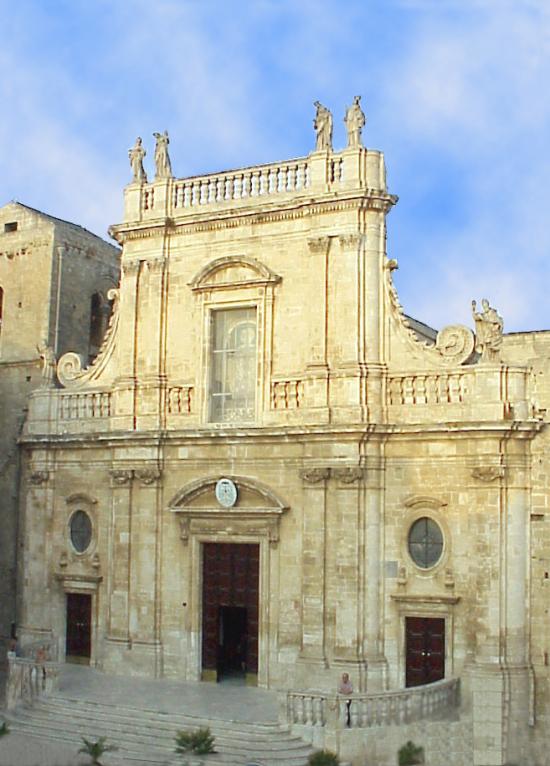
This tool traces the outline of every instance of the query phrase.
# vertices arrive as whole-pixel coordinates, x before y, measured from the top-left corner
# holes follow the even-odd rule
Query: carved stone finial
[[[140,184],[147,183],[147,176],[143,166],[143,160],[146,154],[146,152],[142,145],[142,140],[140,136],[136,140],[135,145],[128,152],[133,176],[132,183]]]
[[[475,322],[476,336],[475,350],[480,353],[482,362],[498,362],[500,359],[500,351],[502,343],[503,329],[503,319],[494,308],[490,307],[489,301],[485,297],[482,301],[483,312],[476,312],[476,301],[472,300],[472,314]]]
[[[365,116],[361,108],[360,103],[361,96],[355,96],[353,103],[350,107],[347,108],[344,120],[346,126],[348,138],[348,148],[356,148],[362,146],[361,135],[362,130],[365,126],[366,120]]]
[[[321,482],[329,479],[330,475],[330,468],[316,467],[318,468],[314,468],[306,469],[300,472],[300,476],[306,483],[313,484],[317,484]]]
[[[155,155],[154,155],[156,171],[155,180],[164,179],[173,177],[171,166],[171,162],[169,157],[168,150],[169,139],[168,132],[165,130],[163,134],[156,132],[153,135],[156,140]]]
[[[332,115],[330,111],[317,100],[313,103],[317,110],[313,124],[316,132],[316,151],[332,150],[332,143],[333,121]]]

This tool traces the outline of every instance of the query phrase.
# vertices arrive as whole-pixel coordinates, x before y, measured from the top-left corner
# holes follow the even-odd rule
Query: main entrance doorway
[[[91,653],[91,594],[67,593],[66,633],[66,661],[89,664]]]
[[[202,640],[202,677],[207,680],[220,680],[226,678],[241,678],[251,683],[255,681],[258,670],[259,544],[204,543],[203,548]]]
[[[405,625],[406,641],[406,687],[416,686],[435,682],[444,678],[445,672],[445,618],[406,617]]]

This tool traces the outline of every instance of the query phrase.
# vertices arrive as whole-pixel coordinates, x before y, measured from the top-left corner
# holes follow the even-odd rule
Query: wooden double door
[[[214,678],[218,680],[231,676],[249,677],[258,673],[258,620],[259,598],[259,544],[204,543],[203,549],[202,630],[202,662],[203,678]]]
[[[406,670],[406,686],[410,687],[432,683],[445,677],[445,618],[405,617]]]

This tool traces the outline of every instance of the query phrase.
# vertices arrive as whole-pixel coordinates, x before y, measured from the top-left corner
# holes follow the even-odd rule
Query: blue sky
[[[388,251],[400,264],[395,280],[406,312],[435,326],[459,322],[470,324],[470,300],[488,297],[504,317],[506,331],[550,328],[550,11],[549,0],[147,0],[0,0],[3,39],[0,48],[0,205],[14,198],[105,235],[108,226],[121,220],[122,188],[130,179],[127,151],[140,134],[152,160],[155,131],[169,130],[173,172],[181,176],[307,155],[314,146],[312,102],[317,98],[335,112],[335,148],[344,147],[343,112],[355,94],[361,94],[366,117],[365,145],[385,151],[390,190],[401,198],[388,219]]]

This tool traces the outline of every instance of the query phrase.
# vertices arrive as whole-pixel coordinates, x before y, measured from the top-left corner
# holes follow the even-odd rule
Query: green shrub
[[[115,745],[107,744],[106,743],[107,738],[104,736],[95,741],[89,740],[82,736],[81,738],[84,744],[78,751],[80,753],[84,753],[90,756],[92,766],[102,766],[99,759],[104,753],[117,750],[118,749]]]
[[[328,750],[320,750],[310,755],[308,761],[308,766],[339,766],[340,762],[339,757],[334,753]]]
[[[424,763],[424,750],[422,746],[417,746],[411,741],[407,741],[407,743],[400,748],[398,752],[398,762],[399,766],[413,766]]]
[[[204,727],[196,730],[182,730],[178,731],[175,737],[176,745],[175,752],[179,754],[184,754],[188,752],[193,752],[199,755],[203,755],[215,752],[214,745],[215,739],[208,727]]]
[[[9,727],[5,721],[4,720],[0,726],[0,738],[10,733]]]

